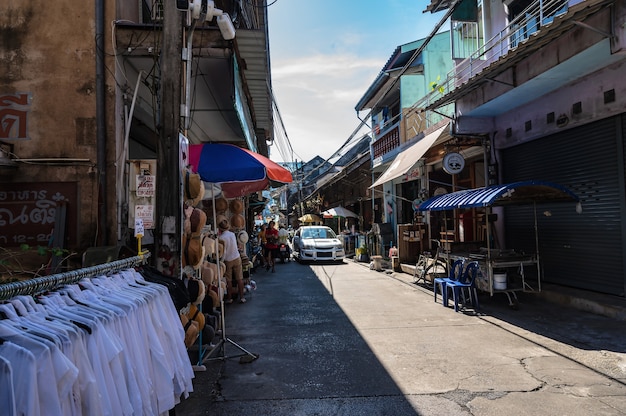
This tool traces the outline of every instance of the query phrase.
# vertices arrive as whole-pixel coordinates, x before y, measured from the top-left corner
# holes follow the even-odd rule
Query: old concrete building
[[[134,218],[141,215],[146,230],[142,242],[158,252],[164,248],[173,259],[179,255],[181,220],[181,145],[208,142],[229,142],[267,155],[267,141],[274,132],[269,89],[270,81],[265,1],[205,0],[171,2],[140,0],[129,1],[101,0],[84,2],[35,0],[28,2],[10,2],[0,5],[0,246],[8,248],[24,245],[62,248],[76,254],[71,262],[80,264],[80,254],[90,246],[113,246],[135,249]]]

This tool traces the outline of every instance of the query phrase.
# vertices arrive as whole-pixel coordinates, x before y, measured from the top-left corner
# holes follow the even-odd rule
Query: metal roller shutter
[[[537,218],[539,238],[539,251],[542,265],[544,281],[582,289],[624,296],[624,248],[621,211],[624,204],[624,149],[622,137],[626,117],[613,117],[507,149],[502,151],[502,163],[505,183],[531,179],[551,181],[564,185],[577,194],[582,201],[583,213],[578,215],[573,204],[537,204]],[[505,208],[506,246],[532,252],[535,246],[534,225],[534,210],[530,207],[517,206]]]

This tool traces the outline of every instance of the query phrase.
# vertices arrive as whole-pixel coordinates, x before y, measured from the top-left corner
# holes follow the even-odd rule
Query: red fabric
[[[265,233],[266,241],[267,239],[266,248],[270,249],[274,249],[278,248],[278,230],[274,228],[268,228]]]

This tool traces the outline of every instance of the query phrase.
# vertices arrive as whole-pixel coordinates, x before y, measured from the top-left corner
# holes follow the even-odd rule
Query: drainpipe
[[[97,151],[98,193],[98,215],[97,219],[98,223],[95,245],[106,245],[108,241],[108,231],[107,226],[108,222],[107,211],[107,193],[106,170],[106,139],[105,106],[104,63],[104,0],[96,0],[95,4],[96,38],[96,129]]]

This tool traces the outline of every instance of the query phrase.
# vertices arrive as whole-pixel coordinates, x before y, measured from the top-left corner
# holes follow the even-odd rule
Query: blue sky
[[[348,139],[360,122],[354,107],[373,81],[397,46],[427,37],[442,17],[442,13],[435,14],[423,13],[430,1],[424,0],[316,0],[268,0],[270,54],[273,92],[285,127],[286,134],[294,150],[293,159],[308,161],[317,155],[327,159]],[[279,161],[290,158],[280,154],[276,145],[271,150],[271,159]],[[365,117],[368,113],[362,112],[360,116]],[[285,140],[279,136],[276,141]],[[449,29],[444,25],[441,30]]]

